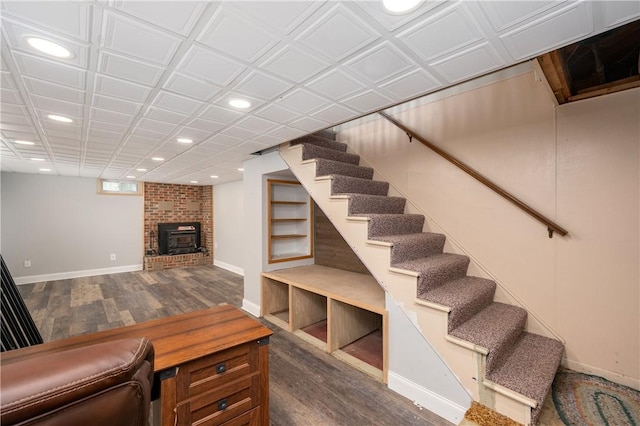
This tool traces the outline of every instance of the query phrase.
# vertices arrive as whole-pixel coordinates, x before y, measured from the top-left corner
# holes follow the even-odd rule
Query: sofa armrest
[[[117,340],[64,351],[41,357],[32,358],[5,365],[2,371],[0,420],[3,425],[15,424],[30,419],[35,419],[34,424],[91,424],[148,425],[151,386],[153,382],[153,346],[147,338]],[[102,418],[108,422],[101,423]]]

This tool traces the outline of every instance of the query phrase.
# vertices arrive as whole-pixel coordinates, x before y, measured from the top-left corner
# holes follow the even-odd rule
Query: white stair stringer
[[[348,217],[348,196],[331,196],[331,176],[316,177],[316,166],[314,160],[302,161],[302,145],[280,147],[280,153],[292,172],[329,219],[348,244],[378,282],[412,321],[421,334],[445,362],[474,400],[516,421],[526,425],[531,422],[531,410],[536,406],[536,402],[525,396],[488,381],[485,377],[486,349],[448,335],[448,308],[444,307],[431,306],[427,303],[416,304],[417,273],[390,267],[391,244],[368,240],[368,218]]]

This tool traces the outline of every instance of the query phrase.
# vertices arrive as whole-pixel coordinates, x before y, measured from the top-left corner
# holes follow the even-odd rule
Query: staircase
[[[564,349],[563,344],[556,340],[526,331],[527,312],[520,307],[494,301],[496,283],[490,280],[467,275],[470,260],[467,256],[443,252],[446,238],[443,234],[423,232],[424,215],[405,213],[405,198],[388,196],[389,183],[373,180],[374,169],[360,165],[360,156],[347,152],[347,145],[334,140],[329,132],[299,138],[279,151],[298,179],[381,285],[405,311],[432,347],[436,350],[476,401],[523,424],[535,424],[560,362]]]

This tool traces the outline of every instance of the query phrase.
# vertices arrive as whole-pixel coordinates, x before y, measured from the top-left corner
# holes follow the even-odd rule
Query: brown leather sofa
[[[16,425],[58,426],[89,425],[145,426],[149,424],[150,398],[153,381],[153,367],[154,351],[151,342],[146,338],[117,340],[64,351],[45,356],[29,358],[4,365],[1,372],[0,406],[0,422],[3,426]]]

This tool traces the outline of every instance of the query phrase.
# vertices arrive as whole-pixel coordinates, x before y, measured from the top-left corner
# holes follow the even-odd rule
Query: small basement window
[[[116,195],[143,195],[143,182],[129,181],[125,181],[106,179],[98,179],[98,193],[103,195],[107,194]]]

